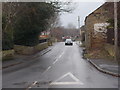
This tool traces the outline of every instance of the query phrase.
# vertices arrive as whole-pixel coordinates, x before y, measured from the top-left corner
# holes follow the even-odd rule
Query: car
[[[73,41],[70,39],[66,39],[65,41],[65,45],[73,45]]]

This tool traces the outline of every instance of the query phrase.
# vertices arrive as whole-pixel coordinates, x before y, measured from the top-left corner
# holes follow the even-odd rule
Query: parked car
[[[73,41],[70,39],[66,39],[65,41],[65,45],[73,45]]]

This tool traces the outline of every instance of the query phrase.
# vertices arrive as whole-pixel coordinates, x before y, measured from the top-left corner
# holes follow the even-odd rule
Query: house
[[[99,50],[97,49],[101,50],[99,49],[104,49],[112,56],[116,55],[115,54],[114,49],[114,39],[115,41],[114,36],[114,3],[112,2],[107,2],[105,3],[101,6],[86,17],[85,22],[85,44],[87,51],[90,51],[95,49]],[[118,44],[120,47],[120,10],[119,12],[120,8],[120,2],[118,2]]]
[[[85,41],[85,25],[81,26],[80,31],[81,29],[81,42],[84,43]]]
[[[112,18],[113,18],[114,13],[113,9],[114,5],[112,2],[107,2],[105,3],[101,6],[86,17],[85,22],[86,36],[85,34],[86,47],[89,51],[89,49],[99,48],[103,48],[104,42],[105,44],[107,39],[107,35],[106,32],[107,34],[107,29],[106,29],[109,24],[107,21]]]

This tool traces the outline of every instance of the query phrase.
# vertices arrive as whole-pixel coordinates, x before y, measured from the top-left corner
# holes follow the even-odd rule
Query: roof
[[[86,23],[86,19],[96,11],[100,9],[100,8],[108,5],[114,2],[105,2],[104,4],[99,7],[87,16],[86,15],[85,21]]]

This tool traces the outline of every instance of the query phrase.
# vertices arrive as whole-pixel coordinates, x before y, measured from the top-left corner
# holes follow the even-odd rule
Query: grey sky
[[[85,24],[84,23],[85,17],[91,13],[103,4],[105,2],[101,1],[103,2],[77,2],[75,5],[76,9],[71,13],[63,13],[60,17],[60,19],[62,26],[66,26],[65,27],[70,23],[71,23],[76,26],[77,29],[78,27],[78,23],[77,19],[78,21],[78,16],[80,16],[80,24],[81,26]]]

